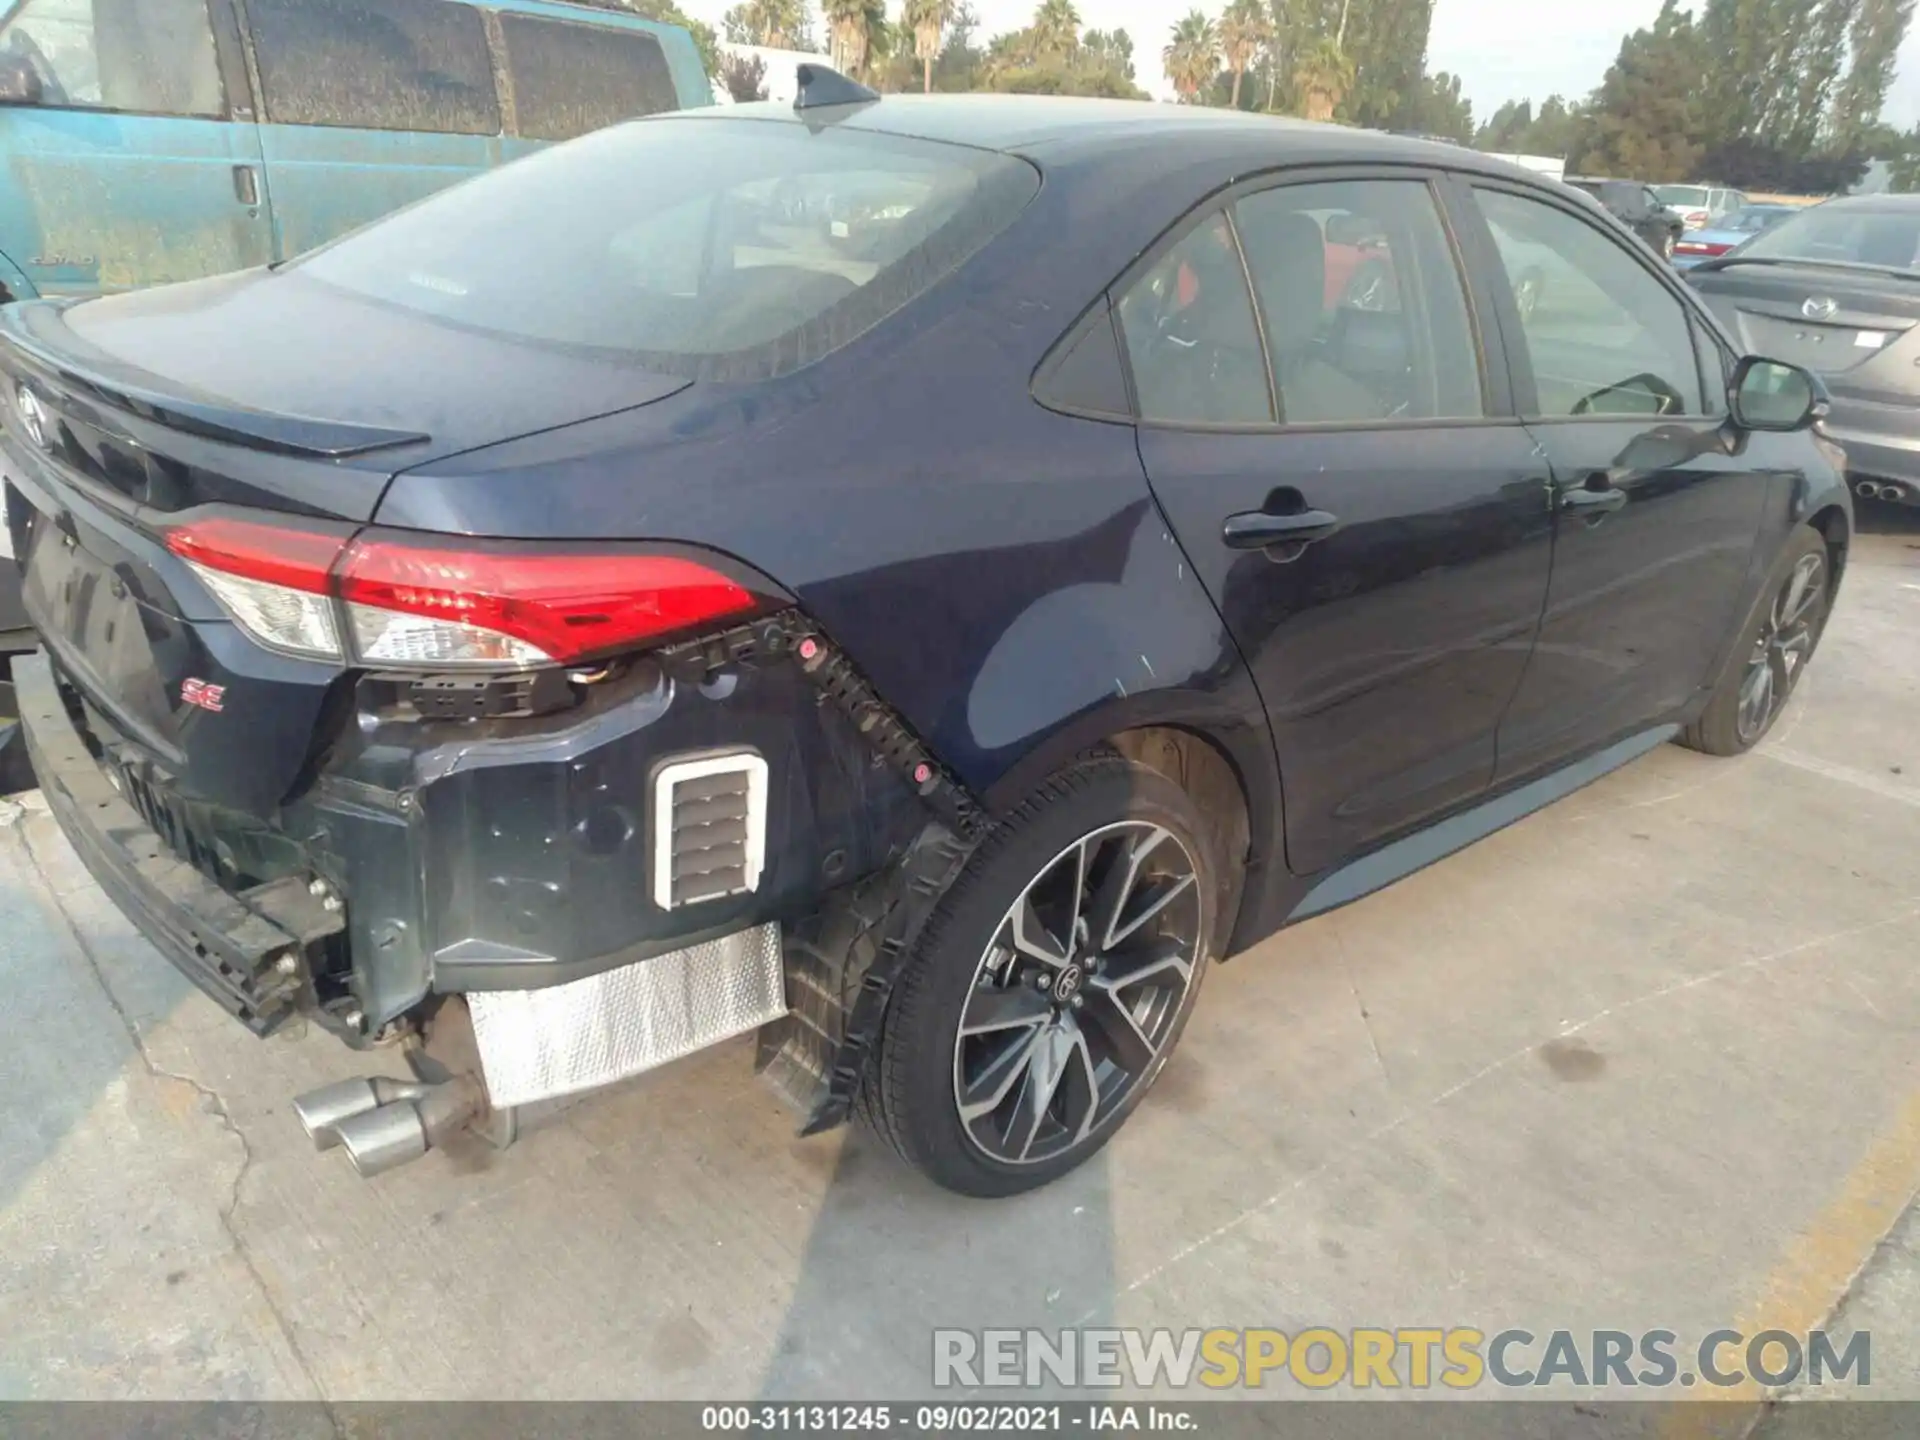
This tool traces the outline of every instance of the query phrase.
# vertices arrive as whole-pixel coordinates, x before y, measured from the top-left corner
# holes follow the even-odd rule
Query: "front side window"
[[[459,329],[594,353],[690,378],[757,379],[797,369],[844,345],[934,285],[1011,222],[1038,189],[1038,174],[1022,160],[981,150],[843,128],[811,132],[801,124],[679,116],[617,125],[524,158],[437,194],[309,255],[282,272]]]
[[[1283,424],[1476,417],[1483,413],[1478,355],[1459,271],[1432,193],[1422,180],[1344,181],[1283,186],[1245,196],[1235,202],[1235,220],[1260,306]]]
[[[1487,221],[1516,300],[1537,393],[1536,414],[1546,417],[1699,415],[1705,413],[1691,321],[1685,306],[1650,274],[1621,241],[1556,206],[1501,191],[1475,189],[1479,207]]]
[[[566,140],[623,120],[680,108],[672,77],[659,43],[650,34],[619,28],[534,19],[505,13],[501,19],[520,135],[545,140]]]
[[[218,117],[224,114],[224,97],[205,0],[27,0],[9,18],[0,37],[0,63],[13,71],[11,93],[45,106],[179,116]]]
[[[1128,287],[1117,308],[1133,376],[1137,409],[1141,419],[1171,423],[1262,424],[1274,419],[1265,365],[1244,266],[1226,214],[1216,211],[1197,224]]]
[[[496,134],[501,129],[492,68],[480,12],[453,0],[247,0],[267,118],[273,123],[464,134]]]

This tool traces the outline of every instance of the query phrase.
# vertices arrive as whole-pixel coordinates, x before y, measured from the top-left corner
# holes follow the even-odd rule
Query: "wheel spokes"
[[[1040,1136],[1068,1070],[1075,1046],[1080,1043],[1077,1029],[1062,1024],[1043,1027],[1031,1048],[1005,1136],[1007,1147],[1017,1159],[1028,1159],[1035,1142]]]
[[[976,989],[969,997],[963,1013],[960,1029],[961,1036],[974,1036],[1037,1025],[1049,1018],[1051,1010],[1048,993],[1032,986],[1015,983],[1004,988]]]
[[[1194,975],[1206,911],[1194,858],[1186,845],[1163,826],[1135,819],[1096,829],[1048,860],[1008,908],[980,960],[960,1011],[954,1042],[954,1097],[964,1134],[993,1160],[1014,1165],[1053,1161],[1096,1134],[1151,1071],[1173,1031]]]
[[[1109,947],[1120,946],[1194,884],[1194,875],[1189,872],[1181,876],[1150,881],[1137,887],[1123,922],[1113,932]]]
[[[1823,590],[1821,579],[1822,564],[1818,556],[1809,555],[1802,559],[1783,588],[1775,609],[1775,631],[1787,631],[1808,619]]]
[[[1045,1032],[1045,1026],[1036,1025],[1029,1033],[1015,1037],[984,1067],[976,1079],[965,1087],[960,1097],[960,1110],[963,1121],[970,1123],[996,1110],[1026,1074],[1035,1051]]]
[[[1139,1022],[1126,1000],[1097,981],[1089,991],[1086,1007],[1081,1013],[1083,1025],[1096,1031],[1114,1064],[1132,1076],[1138,1076],[1150,1065],[1157,1050],[1155,1040]]]

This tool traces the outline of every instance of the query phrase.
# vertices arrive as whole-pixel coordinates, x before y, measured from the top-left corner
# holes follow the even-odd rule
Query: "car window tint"
[[[1142,419],[1170,422],[1259,423],[1272,421],[1271,400],[1245,270],[1225,213],[1215,212],[1192,229],[1130,286],[1119,302],[1118,312],[1132,370],[1138,411]]]
[[[670,68],[658,42],[651,34],[621,28],[535,19],[503,13],[501,22],[520,135],[547,140],[566,140],[621,120],[679,108]]]
[[[936,285],[1014,220],[1038,189],[1038,172],[1024,161],[995,152],[844,127],[808,128],[725,118],[676,114],[612,126],[516,160],[389,215],[291,264],[285,275],[340,289],[454,329],[575,350],[693,379],[757,379],[790,372],[838,349]]]
[[[31,71],[40,88],[40,103],[49,107],[95,109],[166,115],[216,117],[224,114],[224,98],[208,14],[203,0],[29,0],[8,19],[0,43],[0,60]]]
[[[1234,206],[1235,220],[1261,310],[1283,424],[1336,423],[1392,418],[1478,417],[1483,411],[1477,353],[1460,276],[1432,193],[1423,181],[1361,180],[1283,186],[1241,197]]]
[[[1912,270],[1920,268],[1920,211],[1870,206],[1824,205],[1803,210],[1770,228],[1742,251],[1743,255],[1835,261]]]
[[[453,0],[249,0],[248,8],[267,118],[274,123],[493,135],[500,127],[491,61],[479,11]]]
[[[1523,331],[1537,389],[1538,413],[1543,416],[1704,414],[1689,313],[1617,239],[1556,206],[1500,191],[1475,190],[1519,306]]]

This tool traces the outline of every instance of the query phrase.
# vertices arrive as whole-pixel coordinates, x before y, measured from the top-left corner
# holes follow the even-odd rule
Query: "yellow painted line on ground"
[[[1810,1226],[1789,1245],[1773,1269],[1757,1302],[1732,1327],[1748,1337],[1773,1328],[1801,1336],[1824,1325],[1874,1250],[1920,1191],[1920,1091],[1910,1095],[1845,1179],[1834,1198]],[[1720,1392],[1696,1390],[1688,1396],[1720,1403],[1688,1405],[1671,1413],[1661,1431],[1663,1440],[1698,1440],[1743,1434],[1753,1421],[1768,1392],[1752,1378]]]

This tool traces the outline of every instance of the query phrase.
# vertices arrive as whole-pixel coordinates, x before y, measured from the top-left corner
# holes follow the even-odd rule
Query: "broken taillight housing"
[[[775,588],[725,559],[676,548],[457,540],[370,528],[355,535],[332,529],[285,526],[223,516],[193,521],[168,532],[167,547],[186,562],[239,628],[257,643],[285,654],[400,669],[514,669],[575,662],[641,647],[658,639],[745,616],[777,602]]]

